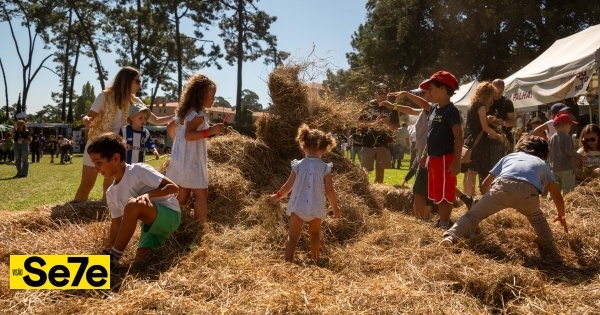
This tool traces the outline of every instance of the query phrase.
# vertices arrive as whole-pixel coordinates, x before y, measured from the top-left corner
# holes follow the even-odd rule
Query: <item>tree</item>
[[[250,90],[246,89],[244,89],[242,93],[242,107],[249,110],[254,111],[262,111],[262,104],[259,103],[259,96],[254,92]]]
[[[77,99],[75,103],[74,116],[79,121],[82,117],[88,113],[96,97],[95,93],[94,88],[89,81],[83,85],[81,95]]]
[[[34,27],[30,17],[30,12],[25,2],[16,1],[14,2],[5,2],[0,5],[1,9],[4,14],[3,19],[8,22],[15,47],[23,70],[22,73],[22,86],[23,84],[21,111],[26,111],[27,107],[27,98],[31,84],[44,64],[52,55],[51,53],[43,59],[35,69],[33,67],[33,54],[39,33],[38,29]],[[20,17],[22,21],[22,25],[28,30],[28,47],[26,57],[22,54],[16,37],[12,23],[12,17]],[[9,7],[9,3],[13,3],[14,7]]]
[[[346,55],[351,69],[334,73],[328,72],[324,85],[337,95],[349,95],[363,98],[369,86],[376,82],[386,82],[393,89],[407,89],[415,87],[432,73],[441,69],[450,71],[459,78],[486,80],[505,77],[521,68],[550,46],[555,40],[572,34],[599,22],[600,8],[581,1],[566,2],[554,0],[541,0],[516,3],[512,0],[467,0],[463,1],[411,0],[369,0],[366,5],[367,11],[366,20],[353,35],[351,44],[354,50]]]
[[[241,113],[242,107],[242,66],[244,61],[253,61],[263,56],[275,56],[271,59],[267,58],[264,62],[280,62],[282,58],[286,57],[288,53],[277,52],[276,47],[277,37],[269,33],[269,29],[272,23],[276,21],[276,17],[272,17],[263,11],[258,10],[255,4],[259,0],[222,0],[222,2],[229,11],[223,14],[222,18],[219,24],[221,31],[220,36],[223,37],[226,54],[225,58],[229,65],[237,64],[237,81],[236,104],[236,112]],[[236,122],[243,123],[244,115],[236,115]],[[230,12],[234,12],[230,17],[226,14]],[[266,47],[261,46],[266,43]]]
[[[214,106],[216,106],[226,108],[232,108],[232,105],[226,99],[221,96],[217,96],[216,98],[215,96]]]

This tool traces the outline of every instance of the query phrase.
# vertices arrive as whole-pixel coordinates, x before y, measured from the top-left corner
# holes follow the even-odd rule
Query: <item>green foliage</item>
[[[263,106],[259,102],[259,96],[254,92],[250,90],[246,89],[245,88],[242,92],[242,105],[244,109],[247,109],[253,111],[261,111],[263,110]]]
[[[591,6],[585,1],[544,1],[485,0],[447,1],[421,0],[371,0],[367,2],[367,19],[352,36],[351,44],[354,50],[346,55],[351,66],[351,70],[341,70],[336,73],[328,72],[324,84],[335,96],[365,99],[366,87],[376,82],[385,82],[394,90],[414,88],[432,73],[442,69],[452,72],[457,78],[487,80],[505,77],[518,70],[535,58],[555,41],[600,22],[600,6]]]
[[[226,99],[221,96],[217,96],[215,99],[213,107],[214,106],[228,108],[232,108],[232,105]]]

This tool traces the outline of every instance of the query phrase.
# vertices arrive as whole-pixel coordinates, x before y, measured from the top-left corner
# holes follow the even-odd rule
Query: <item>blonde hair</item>
[[[183,118],[192,108],[200,112],[204,107],[204,101],[208,91],[216,89],[216,84],[210,79],[204,75],[198,73],[189,78],[185,86],[177,107],[175,111],[178,117]]]
[[[488,81],[484,81],[479,84],[474,92],[472,96],[471,101],[469,106],[473,106],[473,105],[478,103],[483,104],[487,107],[489,107],[493,101],[493,97],[496,92],[496,88]]]
[[[112,95],[114,99],[114,105],[120,109],[126,108],[135,101],[135,95],[131,91],[131,85],[133,81],[136,77],[140,76],[140,71],[134,67],[126,66],[119,70],[112,83],[108,86],[104,92],[108,95]]]
[[[313,150],[320,151],[324,150],[331,151],[336,145],[336,140],[329,134],[317,129],[310,129],[306,124],[302,124],[298,129],[298,133],[296,139],[300,145],[301,148],[306,147]]]

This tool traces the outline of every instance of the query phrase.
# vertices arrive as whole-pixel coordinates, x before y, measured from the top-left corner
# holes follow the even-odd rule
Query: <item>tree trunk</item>
[[[2,71],[4,82],[5,91],[6,103],[6,113],[7,121],[10,117],[9,116],[9,102],[8,93],[8,89],[5,71],[2,62],[0,58],[0,67]]]
[[[244,36],[243,23],[243,15],[244,3],[242,0],[238,0],[237,15],[238,15],[237,28],[238,33],[237,50],[237,80],[236,103],[236,112],[235,119],[238,124],[244,124],[245,117],[242,112],[242,80],[243,52],[243,40]]]
[[[82,30],[83,30],[87,40],[87,43],[92,51],[97,72],[101,87],[101,91],[105,89],[104,74],[104,70],[97,52],[97,48],[95,44],[91,34],[90,35],[89,29],[85,22],[82,18],[73,1],[69,1],[70,6],[74,11],[78,19],[82,26]]]
[[[75,58],[74,63],[72,68],[70,84],[69,96],[68,109],[67,122],[71,123],[74,121],[73,112],[73,107],[74,101],[73,103],[74,95],[74,85],[77,72],[77,68],[79,55],[80,52],[81,42],[79,42],[75,51]]]
[[[61,115],[61,119],[64,123],[66,120],[66,113],[67,93],[69,89],[69,70],[70,62],[69,57],[71,45],[72,16],[72,9],[69,9],[69,16],[68,27],[65,41],[65,47],[63,64],[62,93]]]

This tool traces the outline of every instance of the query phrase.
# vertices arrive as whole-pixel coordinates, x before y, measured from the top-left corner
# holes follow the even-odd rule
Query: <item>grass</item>
[[[17,211],[32,210],[40,206],[58,203],[64,203],[72,200],[78,188],[81,177],[82,161],[82,154],[75,154],[73,158],[73,164],[60,164],[60,159],[56,159],[54,164],[50,164],[50,156],[45,154],[39,163],[30,163],[28,177],[24,178],[13,178],[16,174],[16,166],[11,164],[0,164],[0,186],[3,187],[0,191],[0,200],[3,201],[0,207],[0,211]],[[103,176],[98,176],[96,183],[90,195],[90,200],[101,200]],[[149,160],[149,164],[156,167],[164,163],[165,159],[161,158],[160,160]]]

